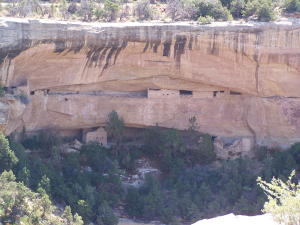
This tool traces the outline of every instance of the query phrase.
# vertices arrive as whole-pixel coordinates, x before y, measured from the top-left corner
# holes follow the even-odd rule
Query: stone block
[[[107,146],[107,133],[104,128],[101,127],[97,129],[97,130],[89,132],[86,133],[84,139],[86,143],[91,142],[95,142],[99,143],[104,146]]]

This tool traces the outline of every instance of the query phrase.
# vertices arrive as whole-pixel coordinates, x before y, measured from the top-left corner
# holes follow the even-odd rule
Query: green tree
[[[104,9],[106,17],[109,23],[110,22],[116,20],[117,17],[119,13],[120,9],[120,4],[118,0],[105,0],[104,5]]]
[[[135,13],[137,16],[139,20],[147,20],[152,18],[152,14],[153,14],[150,4],[150,1],[148,0],[139,0],[137,3],[135,11]]]
[[[40,193],[47,193],[49,195],[51,192],[50,179],[45,175],[43,175],[41,181],[39,182],[37,191]]]
[[[276,16],[274,12],[274,7],[272,2],[266,2],[268,1],[264,2],[263,2],[259,9],[257,13],[257,17],[259,21],[266,22],[272,21],[276,19]]]
[[[118,217],[116,216],[111,208],[105,200],[100,206],[98,209],[97,222],[97,224],[102,225],[117,225],[119,220],[118,221]]]
[[[66,206],[64,212],[63,211],[63,215],[65,218],[66,224],[69,225],[73,222],[73,217],[72,213],[71,208],[70,206]]]
[[[18,176],[17,174],[18,180],[19,180],[24,183],[25,186],[29,187],[30,185],[30,171],[25,165],[20,171],[19,169]]]
[[[220,20],[224,21],[231,20],[232,18],[232,16],[228,9],[225,7],[218,1],[215,2],[206,0],[195,0],[194,3],[194,10],[195,10],[192,16],[193,19],[196,20],[200,17],[204,17],[208,16],[212,17],[216,20]]]
[[[52,204],[47,194],[39,194],[33,192],[22,183],[16,182],[16,179],[12,171],[4,171],[0,177],[0,221],[4,223],[13,224],[18,224],[22,223],[30,225],[42,224],[57,225],[61,225],[65,224],[65,219],[64,215],[57,215],[53,212],[58,210]],[[83,222],[80,223],[80,217],[77,217],[76,223],[70,223],[76,225],[83,225]]]
[[[230,11],[234,18],[239,18],[243,17],[243,10],[245,9],[246,5],[246,1],[244,0],[234,0],[231,2]]]
[[[17,164],[18,160],[14,153],[11,149],[9,145],[9,143],[7,139],[3,134],[4,133],[0,133],[0,172],[2,172],[5,170],[9,170],[11,169]]]
[[[82,225],[83,223],[82,219],[78,214],[72,215],[71,207],[70,206],[66,206],[64,211],[62,215],[62,216],[64,219],[64,224],[67,225]]]
[[[284,11],[289,12],[287,13],[300,12],[300,1],[298,0],[286,0],[284,4]]]
[[[106,124],[106,129],[108,133],[113,139],[113,140],[117,142],[117,144],[121,142],[123,136],[124,128],[124,123],[123,119],[119,117],[118,113],[115,111],[111,111],[108,116],[108,120]]]
[[[255,16],[260,21],[266,22],[271,21],[276,19],[276,15],[274,10],[275,8],[275,3],[270,0],[250,0],[252,1],[248,1],[245,7],[243,14],[246,17]]]
[[[77,211],[83,218],[85,223],[87,223],[92,220],[92,216],[93,214],[92,209],[90,205],[87,201],[83,200],[79,200],[77,203]]]
[[[292,181],[295,175],[295,171],[293,171],[286,182],[279,179],[273,178],[270,183],[264,181],[260,176],[257,180],[259,186],[263,189],[267,196],[268,200],[264,206],[263,212],[267,213],[271,213],[274,218],[279,224],[288,225],[300,225],[300,213],[299,215],[300,207],[300,185],[298,182],[297,184]]]

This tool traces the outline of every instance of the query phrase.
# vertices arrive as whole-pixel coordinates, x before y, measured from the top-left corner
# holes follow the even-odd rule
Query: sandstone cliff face
[[[186,24],[141,24],[137,23],[115,24],[90,24],[1,18],[0,23],[0,77],[5,86],[13,89],[18,88],[27,93],[30,104],[19,106],[24,110],[6,120],[5,133],[24,127],[29,131],[47,128],[69,130],[96,127],[104,124],[110,111],[115,110],[123,117],[127,126],[142,127],[156,125],[184,129],[188,128],[188,118],[196,116],[200,131],[227,138],[248,137],[258,144],[286,146],[300,140],[300,22],[247,24],[217,24],[205,26]]]

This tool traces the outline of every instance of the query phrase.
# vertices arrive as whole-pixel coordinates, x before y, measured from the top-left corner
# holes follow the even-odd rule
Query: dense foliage
[[[40,193],[35,193],[33,192],[21,182],[16,182],[16,179],[12,171],[4,171],[0,177],[0,222],[6,224],[26,224],[31,225],[38,224],[61,225],[67,224],[72,225],[82,225],[83,223],[81,217],[77,214],[74,216],[72,215],[70,207],[66,207],[64,212],[57,216],[57,210],[55,206],[53,206],[47,194],[41,188],[39,189]]]
[[[13,168],[13,167],[18,161],[17,157],[16,157],[14,152],[10,149],[8,140],[5,137],[1,132],[0,135],[0,173],[4,171],[5,170],[9,170]]]
[[[146,129],[140,139],[134,144],[128,145],[124,136],[124,127],[117,113],[112,113],[108,120],[112,131],[118,133],[118,138],[112,140],[119,143],[107,149],[96,143],[85,143],[79,151],[64,153],[63,149],[67,140],[57,137],[54,132],[40,132],[35,136],[28,136],[24,135],[22,144],[10,137],[10,148],[4,136],[0,140],[2,148],[11,157],[0,157],[0,164],[4,166],[8,162],[6,169],[12,169],[16,175],[16,180],[36,192],[60,205],[71,205],[66,210],[67,212],[71,210],[81,216],[86,224],[92,221],[98,224],[113,225],[118,224],[118,219],[114,212],[120,206],[125,204],[125,212],[128,216],[145,220],[152,220],[157,219],[168,224],[180,224],[184,221],[192,221],[228,213],[244,214],[251,215],[259,213],[266,199],[261,189],[255,184],[258,176],[269,182],[273,176],[283,179],[289,175],[291,171],[298,168],[300,164],[300,144],[296,144],[284,152],[262,148],[257,150],[256,159],[242,158],[225,161],[216,161],[216,157],[213,147],[213,139],[210,135],[197,133],[197,120],[190,118],[190,129],[182,131],[157,127]],[[138,188],[124,188],[120,179],[121,175],[135,173],[137,159],[147,158],[163,173],[159,176],[147,176],[144,184]],[[25,152],[24,146],[30,150]],[[121,131],[115,127],[121,127]]]
[[[164,21],[170,19],[174,21],[185,20],[200,20],[200,23],[205,24],[209,23],[215,20],[220,21],[225,21],[235,19],[240,19],[264,21],[271,21],[276,19],[282,12],[289,13],[300,12],[300,1],[298,0],[205,0],[113,0],[103,0],[99,1],[93,0],[68,1],[64,0],[51,1],[45,0],[15,0],[12,4],[8,4],[1,8],[3,15],[27,17],[25,16],[34,16],[59,18],[67,20],[100,21],[108,22],[115,21],[130,21],[153,20],[159,20]]]
[[[33,190],[38,190],[41,188],[56,202],[62,204],[70,205],[73,211],[79,213],[87,224],[90,221],[95,221],[106,220],[108,216],[113,221],[112,225],[117,224],[118,221],[112,212],[112,207],[116,206],[122,198],[123,191],[121,187],[118,165],[113,159],[108,150],[97,144],[91,143],[83,146],[80,152],[75,152],[64,155],[60,151],[58,144],[62,144],[62,140],[50,132],[42,132],[36,136],[25,139],[23,142],[28,148],[30,147],[31,154],[26,154],[23,146],[11,139],[11,146],[19,159],[19,163],[14,169],[17,179],[25,184]],[[105,222],[102,223],[110,225]]]
[[[286,0],[284,6],[285,11],[289,13],[300,12],[300,0]]]
[[[240,158],[235,160],[223,161],[220,166],[204,166],[198,165],[188,168],[187,166],[178,173],[169,174],[169,176],[162,181],[160,181],[150,177],[142,188],[129,190],[127,197],[127,205],[126,209],[129,215],[146,219],[153,218],[157,218],[166,223],[174,224],[180,218],[190,221],[196,219],[210,217],[230,213],[253,215],[259,213],[266,199],[262,191],[256,184],[256,179],[258,175],[269,181],[274,176],[285,178],[294,169],[299,168],[299,156],[300,146],[295,144],[292,148],[285,152],[272,151],[265,149],[258,149],[257,160],[245,158]]]

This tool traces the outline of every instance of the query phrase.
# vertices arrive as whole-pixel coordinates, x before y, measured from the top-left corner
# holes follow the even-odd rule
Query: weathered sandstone
[[[7,134],[23,127],[30,131],[46,128],[65,130],[71,130],[103,126],[110,111],[115,110],[123,117],[126,125],[132,127],[143,127],[156,125],[181,129],[186,129],[189,125],[187,120],[195,115],[200,131],[225,138],[249,138],[254,143],[272,146],[286,146],[300,140],[300,22],[296,20],[292,22],[228,24],[219,23],[203,26],[184,23],[173,24],[155,23],[93,24],[1,18],[0,23],[0,79],[5,86],[14,89],[20,89],[27,94],[30,101],[27,105],[10,101],[10,106],[6,111],[10,116],[4,118],[3,129]]]

